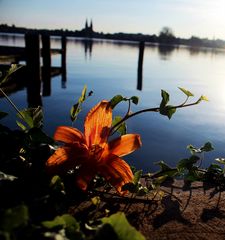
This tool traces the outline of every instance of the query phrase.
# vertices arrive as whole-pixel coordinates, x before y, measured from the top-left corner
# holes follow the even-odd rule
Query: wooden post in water
[[[25,36],[25,40],[26,58],[27,79],[27,95],[28,107],[35,107],[40,106],[42,105],[42,101],[40,93],[41,88],[41,84],[40,57],[40,37],[38,33],[31,32],[27,32]]]
[[[138,71],[137,84],[137,88],[138,90],[142,90],[143,76],[143,63],[144,49],[145,45],[144,41],[141,41],[139,44],[139,51],[138,66]]]
[[[42,74],[43,90],[42,92],[43,96],[50,96],[51,94],[51,55],[50,40],[50,36],[47,34],[42,34],[42,53],[43,63]]]
[[[63,35],[61,41],[62,41],[61,45],[62,43],[61,47],[62,49],[61,60],[62,76],[62,86],[65,86],[66,78],[66,40],[67,42],[66,36]]]

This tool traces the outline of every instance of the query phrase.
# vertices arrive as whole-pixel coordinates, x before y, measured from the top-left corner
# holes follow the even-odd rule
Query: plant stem
[[[154,108],[149,108],[140,110],[136,112],[130,114],[126,114],[125,117],[115,124],[110,130],[110,134],[122,123],[130,118],[145,112],[159,112],[160,110],[159,106]],[[199,101],[195,101],[197,102],[187,104],[183,104],[183,103],[179,105],[175,106],[171,106],[171,109],[177,108],[175,109],[187,107],[191,106],[196,105],[200,102]]]
[[[24,118],[22,114],[21,114],[19,110],[16,106],[7,95],[2,89],[1,87],[0,90],[0,91],[11,105],[22,118],[23,120]]]

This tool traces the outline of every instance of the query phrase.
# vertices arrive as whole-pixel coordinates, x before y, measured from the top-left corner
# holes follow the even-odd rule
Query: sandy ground
[[[176,180],[172,183],[169,183],[161,188],[165,193],[165,194],[161,201],[148,199],[146,197],[137,199],[130,199],[122,200],[112,195],[101,197],[102,200],[97,213],[98,214],[102,212],[109,208],[112,213],[120,210],[125,212],[130,223],[143,233],[146,239],[160,240],[169,239],[195,240],[200,239],[212,239],[216,240],[225,239],[225,192],[218,192],[213,186],[203,186],[203,182],[198,182],[194,183],[190,186],[186,186],[183,181]],[[75,216],[84,217],[91,214],[93,207],[90,203],[83,203],[73,209]]]

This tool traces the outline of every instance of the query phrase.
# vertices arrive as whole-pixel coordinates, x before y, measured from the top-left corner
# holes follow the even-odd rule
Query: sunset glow
[[[162,27],[167,26],[173,29],[176,36],[188,38],[194,35],[202,38],[217,39],[225,39],[225,16],[224,12],[225,6],[225,0],[219,0],[215,1],[209,0],[184,0],[180,1],[176,0],[167,0],[169,1],[160,0],[156,1],[152,0],[142,0],[138,1],[130,0],[121,1],[117,0],[113,1],[94,0],[84,1],[71,0],[59,1],[52,3],[52,1],[46,1],[42,0],[36,1],[20,0],[22,1],[8,0],[0,0],[0,7],[1,11],[0,18],[0,22],[11,25],[12,24],[19,26],[39,28],[54,28],[75,30],[79,30],[83,28],[86,19],[93,20],[94,30],[107,33],[123,32],[151,34],[158,34]]]

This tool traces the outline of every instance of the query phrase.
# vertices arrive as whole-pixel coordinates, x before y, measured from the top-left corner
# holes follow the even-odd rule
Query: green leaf
[[[192,155],[191,157],[187,159],[183,159],[178,162],[177,167],[178,170],[188,169],[189,171],[193,166],[193,165],[197,163],[197,162],[200,158],[198,156]]]
[[[58,192],[60,192],[64,191],[64,183],[63,183],[61,178],[57,175],[53,176],[50,183],[50,186],[54,191]]]
[[[161,90],[161,94],[162,100],[160,106],[160,108],[164,108],[167,104],[169,101],[169,95],[165,90]]]
[[[199,103],[202,101],[209,101],[207,97],[202,95],[198,100],[196,103],[198,104]]]
[[[99,196],[94,196],[96,197],[92,197],[91,200],[92,204],[96,206],[98,206],[101,202],[101,200]]]
[[[105,218],[103,218],[100,220],[104,223],[103,228],[105,224],[110,224],[116,234],[118,240],[145,240],[145,237],[132,226],[129,223],[126,218],[125,214],[122,212],[117,212],[119,213],[114,214],[109,217]]]
[[[163,175],[158,177],[153,179],[153,185],[156,187],[160,186],[168,177],[167,175]]]
[[[74,122],[77,118],[77,117],[81,110],[80,105],[81,104],[77,103],[73,105],[70,111],[70,117],[72,122]]]
[[[41,107],[40,106],[36,108],[30,108],[21,110],[19,115],[19,113],[16,115],[21,119],[27,124],[29,128],[34,128],[32,127],[41,128],[43,125],[43,112]],[[22,130],[25,126],[21,123],[17,123],[19,127],[22,127]]]
[[[192,170],[188,172],[185,177],[185,180],[192,182],[197,181],[201,180],[200,179],[199,174],[198,176],[198,171]]]
[[[0,110],[0,119],[1,119],[7,116],[8,114],[9,113],[1,112]]]
[[[204,144],[205,145],[199,148],[197,148],[192,145],[191,144],[187,146],[187,149],[189,149],[192,155],[193,154],[197,153],[208,152],[214,150],[214,149],[211,143],[209,142],[208,142]]]
[[[53,220],[49,221],[43,221],[41,225],[48,229],[61,228],[75,227],[74,228],[75,230],[79,230],[80,227],[79,224],[74,217],[73,217],[69,214],[65,214],[61,216],[56,216]]]
[[[19,66],[20,65],[12,64],[6,75],[2,80],[0,83],[0,87],[3,83],[5,83],[11,78],[9,78],[13,73],[17,71],[24,66],[21,65]]]
[[[28,223],[29,217],[28,209],[26,205],[20,205],[13,208],[8,209],[4,211],[3,216],[1,216],[0,225],[3,230],[10,232],[14,229],[21,227],[25,227]]]
[[[48,221],[43,221],[42,224],[45,228],[49,229],[60,228],[64,228],[66,224],[64,220],[61,216],[58,216],[53,219],[54,220]]]
[[[164,161],[162,161],[155,163],[155,164],[160,166],[161,170],[153,175],[156,177],[157,175],[157,177],[160,176],[172,177],[176,175],[178,171],[177,170],[176,168],[172,168],[165,163]]]
[[[140,171],[136,171],[134,174],[134,177],[133,182],[135,185],[138,184],[142,176],[143,170],[138,170]]]
[[[160,107],[160,114],[167,116],[170,120],[172,116],[176,111],[176,108],[170,105],[164,107]]]
[[[161,170],[162,171],[166,171],[171,169],[164,161],[160,161],[154,164],[160,166]]]
[[[123,122],[117,127],[119,128],[116,128],[116,131],[121,135],[123,135],[127,133],[127,129],[126,124],[127,123]],[[123,119],[122,118],[121,116],[115,116],[112,123],[112,126],[114,126],[119,122]]]
[[[225,165],[225,158],[216,158],[215,161],[219,162],[221,164]]]
[[[87,86],[85,85],[82,91],[81,95],[79,99],[79,103],[83,103],[86,99]]]
[[[187,97],[191,97],[194,96],[191,92],[183,88],[179,87],[179,88]]]
[[[130,98],[133,104],[134,103],[136,106],[138,104],[139,100],[140,99],[136,96],[133,96]]]
[[[3,180],[13,181],[13,180],[17,179],[17,177],[3,173],[4,172],[0,171],[0,181]]]
[[[198,148],[197,148],[190,144],[190,145],[187,146],[187,149],[192,153],[190,154],[201,153],[201,150]]]
[[[206,142],[208,143],[205,143],[203,147],[202,147],[199,149],[203,152],[204,150],[204,152],[208,152],[214,150],[214,148],[210,142]]]
[[[116,105],[120,103],[120,102],[125,100],[125,98],[121,95],[117,95],[113,97],[110,101],[110,105],[112,109],[114,109]]]
[[[17,125],[24,131],[26,131],[27,127],[25,125],[18,121],[16,121]]]
[[[81,107],[83,102],[86,100],[87,86],[85,85],[83,89],[80,97],[79,98],[77,103],[76,103],[71,107],[70,114],[71,121],[73,122],[77,119],[78,115],[81,111]]]
[[[207,173],[222,174],[223,173],[223,169],[221,168],[222,167],[217,164],[212,163],[208,168],[207,171]]]

